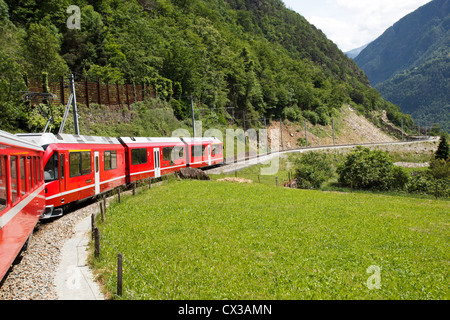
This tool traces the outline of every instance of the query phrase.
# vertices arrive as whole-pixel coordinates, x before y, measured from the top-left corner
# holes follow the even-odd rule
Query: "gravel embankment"
[[[5,280],[0,288],[0,300],[58,300],[54,280],[60,261],[60,252],[65,242],[73,236],[74,232],[74,226],[84,218],[99,210],[99,203],[93,203],[82,208],[69,213],[52,221],[39,223],[34,233],[28,250],[22,254],[22,260],[11,269]]]

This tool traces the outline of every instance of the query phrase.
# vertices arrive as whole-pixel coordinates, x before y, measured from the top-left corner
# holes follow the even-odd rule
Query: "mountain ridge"
[[[25,79],[41,79],[45,73],[51,79],[60,78],[72,70],[78,79],[122,84],[126,82],[152,85],[157,96],[171,105],[178,119],[190,119],[190,95],[194,98],[196,108],[209,110],[208,116],[224,122],[228,114],[214,110],[232,109],[238,114],[245,114],[246,127],[253,125],[250,119],[283,118],[293,121],[308,120],[312,123],[329,124],[332,116],[346,102],[371,119],[374,113],[385,109],[398,125],[403,118],[405,125],[412,125],[412,119],[401,113],[398,107],[382,99],[379,93],[371,87],[365,73],[318,29],[297,13],[286,8],[281,0],[194,0],[190,1],[176,0],[97,0],[93,1],[79,0],[26,0],[19,2],[11,0],[0,0],[0,19],[6,20],[0,35],[0,58],[4,62],[4,88],[18,88],[6,95],[0,94],[0,116],[7,115],[13,119],[8,123],[13,129],[42,130],[35,124],[43,122],[28,120],[34,115],[15,92],[25,91]],[[79,6],[81,13],[81,30],[69,30],[65,24],[69,15],[65,12],[70,4]],[[17,115],[14,119],[10,115],[13,107]]]
[[[450,39],[450,0],[433,0],[400,20],[373,42],[354,59],[367,75],[372,85],[379,90],[385,99],[400,106],[402,111],[412,115],[420,124],[429,126],[435,123],[439,124],[445,131],[450,131]]]

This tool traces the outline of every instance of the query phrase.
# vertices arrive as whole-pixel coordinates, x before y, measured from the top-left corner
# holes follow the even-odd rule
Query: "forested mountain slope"
[[[408,15],[396,23],[358,55],[355,60],[367,75],[372,85],[379,89],[384,98],[400,106],[403,112],[409,113],[422,124],[438,123],[445,130],[450,131],[450,12],[450,0],[434,0]]]
[[[248,119],[266,117],[286,118],[295,121],[305,118],[314,123],[327,124],[334,110],[340,108],[343,103],[350,103],[363,113],[370,114],[375,110],[386,109],[392,121],[398,124],[403,117],[405,124],[413,125],[411,118],[402,114],[397,106],[383,100],[378,92],[370,86],[367,78],[354,61],[345,56],[323,33],[310,24],[300,15],[286,8],[281,0],[128,0],[20,0],[0,0],[0,109],[0,128],[27,130],[30,126],[28,119],[30,112],[20,99],[20,92],[26,91],[24,79],[39,79],[44,71],[53,79],[73,71],[79,79],[87,78],[112,83],[147,83],[152,85],[160,98],[170,102],[179,120],[190,116],[189,96],[193,96],[197,106],[212,109],[234,107],[236,112],[245,111]],[[80,29],[69,29],[66,22],[70,15],[66,9],[71,5],[77,5],[81,10]]]

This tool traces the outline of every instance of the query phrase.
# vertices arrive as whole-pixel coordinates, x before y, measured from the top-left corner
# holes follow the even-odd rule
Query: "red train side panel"
[[[126,137],[118,138],[126,148],[127,166],[127,183],[151,177],[158,177],[172,173],[186,166],[187,161],[186,152],[186,147],[182,140],[178,138],[166,138]]]
[[[0,280],[2,279],[26,242],[43,212],[45,208],[44,183],[42,171],[43,171],[43,150],[39,145],[32,144],[6,132],[0,130]]]
[[[20,135],[44,147],[45,151],[44,158],[45,170],[44,168],[47,209],[43,218],[62,215],[62,207],[70,203],[90,198],[126,183],[125,149],[118,140],[114,138],[87,136],[78,136],[65,134],[55,135],[49,133],[45,134],[30,134]]]
[[[186,143],[189,154],[189,158],[188,165],[195,168],[202,167],[206,167],[214,165],[223,163],[223,144],[218,138],[212,138],[205,137],[201,138],[181,138]]]

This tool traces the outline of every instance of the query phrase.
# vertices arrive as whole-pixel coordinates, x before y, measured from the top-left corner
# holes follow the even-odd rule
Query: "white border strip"
[[[73,193],[81,191],[86,189],[93,188],[95,187],[95,183],[93,184],[87,185],[87,186],[71,190],[56,194],[52,196],[48,197],[45,198],[48,200],[50,200],[58,197],[67,195]],[[127,176],[122,176],[101,182],[100,185],[107,183],[124,178]]]
[[[25,199],[21,201],[0,217],[0,230],[22,210],[33,200],[43,191],[44,187],[43,185],[36,190],[32,193],[28,195]],[[38,214],[40,215],[42,212]]]

